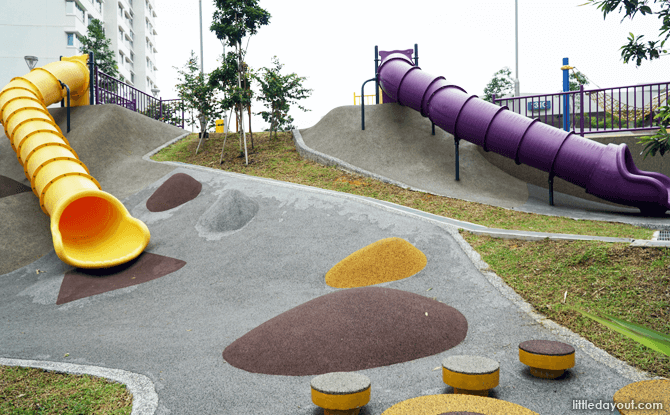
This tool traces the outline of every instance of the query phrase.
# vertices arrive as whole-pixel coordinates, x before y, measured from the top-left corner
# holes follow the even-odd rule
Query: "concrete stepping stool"
[[[446,384],[453,387],[455,394],[462,394],[482,396],[488,396],[489,390],[495,387],[499,384],[499,363],[492,359],[480,356],[459,355],[455,356],[450,356],[442,360],[443,381]]]
[[[575,351],[574,347],[568,344],[556,341],[544,340],[528,340],[519,344],[519,358],[521,362],[530,367],[530,372],[533,376],[546,379],[554,379],[562,375],[566,370],[575,366]]]
[[[370,398],[371,383],[369,378],[364,375],[351,372],[333,372],[317,376],[311,380],[311,394],[313,403],[324,409],[324,415],[358,415],[361,408],[369,402]]]

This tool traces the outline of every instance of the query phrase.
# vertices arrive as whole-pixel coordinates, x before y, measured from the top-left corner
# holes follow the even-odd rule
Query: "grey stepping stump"
[[[313,403],[324,409],[324,415],[358,415],[361,407],[367,404],[370,400],[371,380],[366,376],[361,374],[350,372],[333,372],[317,376],[311,380],[311,394]]]
[[[488,396],[489,390],[495,387],[499,384],[499,371],[500,367],[498,362],[492,359],[480,356],[460,355],[443,358],[442,365],[443,379],[444,383],[454,388],[454,393],[482,396]]]
[[[547,379],[554,379],[562,375],[566,370],[575,366],[575,351],[574,347],[568,344],[556,341],[544,340],[528,340],[519,344],[519,358],[521,362],[530,367],[530,373],[534,376]]]

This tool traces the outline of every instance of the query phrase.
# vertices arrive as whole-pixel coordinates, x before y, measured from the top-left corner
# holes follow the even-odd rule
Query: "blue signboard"
[[[531,102],[527,102],[527,110],[529,111],[533,111],[550,110],[551,108],[551,101],[535,101]]]

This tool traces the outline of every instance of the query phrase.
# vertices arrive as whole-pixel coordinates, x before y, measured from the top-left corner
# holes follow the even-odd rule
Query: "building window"
[[[75,38],[74,33],[67,33],[67,46],[75,46],[74,44],[74,40]]]
[[[130,79],[132,84],[134,84],[135,80],[135,74],[131,72],[130,75]]]
[[[96,0],[96,7],[99,12],[102,13],[102,0]]]
[[[72,0],[66,0],[66,14],[73,14],[77,16],[84,24],[85,22],[85,12],[83,8],[76,1]]]
[[[122,43],[124,39],[124,33],[122,29],[120,27],[119,29],[119,33],[118,31],[119,37],[119,39],[121,42]]]
[[[119,16],[122,18],[124,17],[123,7],[119,4],[118,7]]]

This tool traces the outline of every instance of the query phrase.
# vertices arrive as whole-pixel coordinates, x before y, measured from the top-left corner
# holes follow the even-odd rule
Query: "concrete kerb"
[[[54,372],[71,374],[76,375],[88,375],[106,379],[125,385],[133,397],[132,410],[131,415],[151,415],[155,413],[158,405],[158,396],[155,390],[153,382],[147,377],[143,375],[118,369],[113,369],[95,366],[82,365],[67,363],[43,361],[0,358],[0,365],[5,366],[12,366],[36,368]]]
[[[460,234],[458,230],[462,226],[456,226],[402,209],[394,208],[386,204],[378,203],[371,199],[345,193],[332,191],[313,187],[270,179],[223,171],[218,169],[177,162],[159,162],[189,169],[206,171],[252,181],[271,183],[275,185],[318,194],[336,195],[340,197],[379,208],[386,211],[411,217],[439,226],[452,236],[473,264],[502,295],[517,306],[520,311],[524,312],[532,319],[543,326],[557,336],[559,340],[572,345],[577,349],[593,358],[594,360],[611,368],[632,381],[656,379],[663,379],[659,377],[654,377],[648,373],[635,368],[612,356],[589,341],[535,311],[533,307],[504,282],[504,280],[491,270],[488,264],[482,260],[480,255],[470,246]]]

